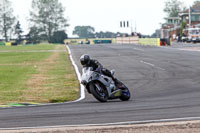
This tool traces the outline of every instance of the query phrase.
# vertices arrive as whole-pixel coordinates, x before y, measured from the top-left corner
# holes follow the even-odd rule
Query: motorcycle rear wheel
[[[119,97],[121,101],[128,101],[130,99],[131,95],[131,94],[128,88],[122,83],[122,84],[124,87],[122,91],[122,93],[120,97]]]
[[[90,91],[92,94],[98,101],[103,102],[107,102],[108,98],[108,93],[105,86],[101,83],[97,82],[93,82],[95,83],[91,83],[89,86]]]

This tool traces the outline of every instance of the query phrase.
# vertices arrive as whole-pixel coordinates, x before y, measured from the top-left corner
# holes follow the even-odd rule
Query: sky
[[[66,9],[65,13],[65,17],[69,19],[68,24],[70,25],[67,29],[68,35],[72,37],[72,33],[75,26],[90,26],[94,27],[96,32],[103,31],[120,32],[124,32],[131,33],[131,28],[120,28],[120,21],[128,21],[132,24],[132,30],[146,35],[150,35],[155,32],[155,30],[160,28],[160,24],[165,22],[163,18],[167,15],[163,12],[164,4],[165,0],[60,0],[60,1]],[[31,8],[31,4],[32,0],[11,0],[14,11],[15,16],[18,18],[25,33],[28,32],[29,23],[28,20],[29,16],[29,12]],[[196,0],[182,0],[187,8]]]

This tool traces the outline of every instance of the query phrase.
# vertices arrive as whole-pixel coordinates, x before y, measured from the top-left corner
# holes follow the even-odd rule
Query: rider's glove
[[[102,71],[100,70],[102,69],[98,68],[94,71],[100,73]]]

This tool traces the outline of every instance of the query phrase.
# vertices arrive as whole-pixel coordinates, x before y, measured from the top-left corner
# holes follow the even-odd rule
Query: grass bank
[[[19,103],[25,103],[30,102],[43,103],[62,102],[74,100],[78,98],[79,93],[79,84],[76,78],[76,76],[67,53],[66,48],[62,45],[56,45],[44,44],[42,45],[30,45],[26,46],[4,47],[0,47],[0,104]]]

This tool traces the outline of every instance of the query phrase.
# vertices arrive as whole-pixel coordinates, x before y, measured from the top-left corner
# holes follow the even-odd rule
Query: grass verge
[[[64,102],[73,100],[77,99],[79,90],[79,84],[76,77],[74,70],[68,57],[68,53],[66,52],[66,48],[62,45],[52,45],[31,45],[27,46],[5,47],[0,47],[0,104],[17,103],[35,102],[40,103],[60,102]],[[8,50],[4,53],[1,53],[1,49]],[[54,50],[50,52],[46,52],[45,50]],[[30,51],[35,50],[39,52],[32,52]],[[13,52],[13,50],[18,51],[20,52]],[[28,52],[23,52],[27,50]]]

